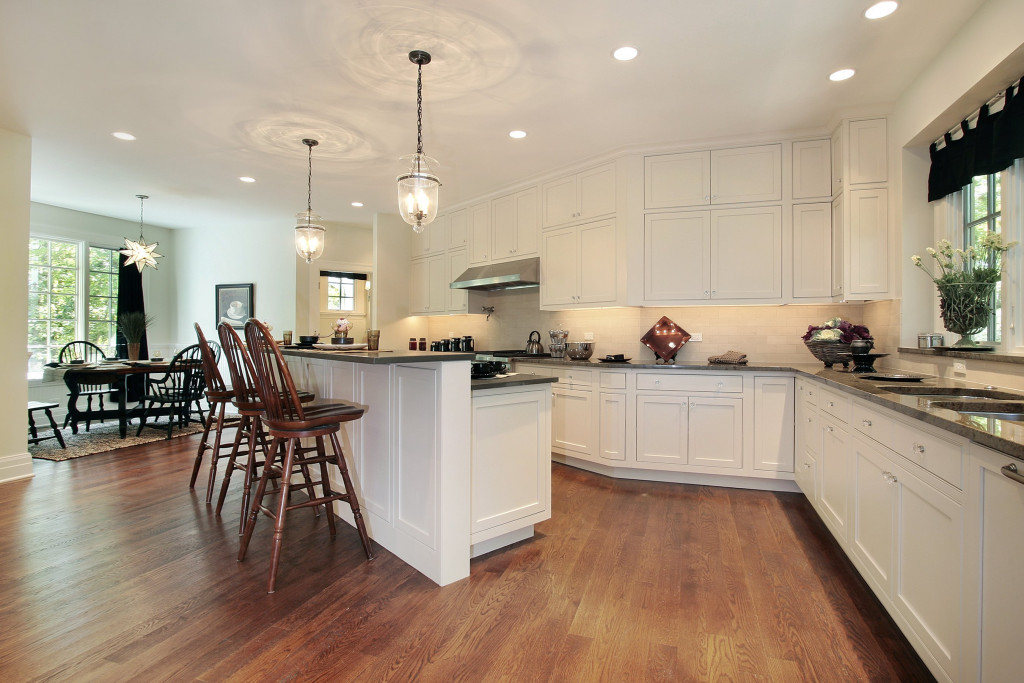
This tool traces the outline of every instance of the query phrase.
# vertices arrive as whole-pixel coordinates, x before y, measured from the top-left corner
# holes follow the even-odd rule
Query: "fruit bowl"
[[[587,360],[592,356],[594,349],[594,343],[589,341],[582,342],[567,342],[565,345],[565,355],[572,360],[582,361]]]

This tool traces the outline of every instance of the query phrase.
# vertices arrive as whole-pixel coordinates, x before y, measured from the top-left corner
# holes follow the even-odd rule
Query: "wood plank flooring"
[[[230,495],[221,519],[203,502],[204,490],[187,487],[197,437],[186,437],[60,463],[34,461],[35,479],[0,486],[0,680],[9,681],[58,680],[90,681],[346,681],[350,680],[441,681],[928,681],[930,674],[838,548],[802,495],[615,480],[554,464],[553,515],[533,539],[473,561],[471,578],[440,589],[382,548],[373,563],[365,563],[355,531],[343,523],[331,541],[324,520],[303,509],[290,515],[276,594],[265,594],[270,528],[262,519],[244,563],[236,563],[239,490]]]

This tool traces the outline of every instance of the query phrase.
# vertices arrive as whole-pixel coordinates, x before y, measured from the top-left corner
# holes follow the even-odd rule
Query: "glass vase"
[[[962,337],[952,346],[956,348],[973,348],[979,345],[970,337],[985,329],[990,323],[996,283],[943,283],[937,285],[940,298],[940,313],[945,329]]]

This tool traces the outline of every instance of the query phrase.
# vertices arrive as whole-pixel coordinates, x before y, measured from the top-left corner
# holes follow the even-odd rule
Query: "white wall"
[[[159,246],[156,251],[165,258],[157,259],[158,269],[146,268],[143,272],[143,287],[147,314],[154,317],[154,323],[148,334],[150,352],[156,347],[172,345],[176,337],[177,309],[175,301],[175,270],[173,265],[177,260],[174,236],[174,231],[154,226],[144,225],[144,232],[147,243],[157,242]],[[86,241],[93,245],[111,248],[123,248],[125,237],[137,238],[139,230],[139,223],[104,216],[86,213],[38,203],[31,203],[31,234],[52,237],[62,237]]]
[[[30,215],[31,139],[26,136],[0,129],[0,229],[4,237],[4,249],[0,250],[0,311],[8,324],[0,326],[0,356],[7,360],[0,367],[0,384],[5,388],[0,394],[0,482],[32,475],[32,463],[27,451],[27,425],[25,407],[27,399],[27,354],[26,350],[27,328],[27,258]]]
[[[411,251],[410,227],[396,214],[375,214],[373,223],[374,257],[373,265],[375,277],[374,294],[371,306],[375,323],[381,332],[380,350],[407,350],[409,337],[427,337],[427,318],[409,316],[409,266]]]
[[[295,334],[311,334],[314,330],[325,332],[319,320],[319,306],[314,296],[320,269],[347,269],[351,266],[362,265],[361,272],[372,272],[373,256],[373,229],[371,224],[364,225],[326,222],[327,231],[325,249],[321,258],[308,265],[295,254],[296,299]],[[289,327],[281,329],[294,329]]]
[[[254,283],[253,313],[256,318],[272,325],[275,331],[295,328],[296,289],[295,284],[296,263],[291,222],[286,215],[279,222],[237,230],[212,226],[208,229],[175,229],[175,259],[171,265],[174,269],[175,290],[173,294],[177,307],[176,343],[180,345],[195,343],[194,323],[198,322],[208,338],[215,338],[216,321],[215,308],[215,284]]]

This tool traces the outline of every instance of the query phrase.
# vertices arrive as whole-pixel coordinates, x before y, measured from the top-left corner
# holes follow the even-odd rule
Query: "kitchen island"
[[[344,425],[340,435],[370,537],[441,586],[468,577],[470,558],[532,536],[534,524],[550,516],[550,378],[518,375],[505,379],[474,381],[470,376],[472,353],[358,351],[354,352],[288,348],[282,350],[298,388],[314,392],[319,400],[341,401],[364,408],[363,418]],[[335,506],[336,515],[353,523],[347,506]]]

